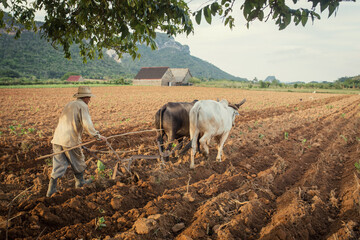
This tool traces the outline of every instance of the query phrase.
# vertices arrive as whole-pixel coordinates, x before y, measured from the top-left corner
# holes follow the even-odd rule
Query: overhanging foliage
[[[23,30],[40,31],[44,37],[56,47],[61,45],[66,58],[71,58],[70,47],[73,43],[80,44],[80,54],[85,62],[87,58],[93,59],[98,54],[102,57],[102,48],[114,49],[120,58],[123,53],[128,53],[134,58],[139,57],[137,43],[144,43],[153,49],[157,48],[154,40],[156,36],[156,30],[165,32],[170,36],[174,36],[180,33],[190,34],[193,30],[193,25],[190,17],[192,13],[199,25],[203,17],[210,25],[214,16],[218,15],[224,19],[224,25],[234,28],[234,21],[233,10],[235,2],[240,2],[240,0],[222,0],[204,1],[204,6],[193,14],[184,0],[124,0],[120,1],[112,0],[37,0],[33,2],[26,0],[2,0],[0,4],[4,10],[0,10],[0,27],[6,31],[15,31],[18,37]],[[297,26],[300,22],[304,27],[309,18],[313,21],[320,18],[319,12],[328,9],[330,16],[337,11],[341,0],[307,0],[313,4],[310,9],[302,8],[294,9],[290,8],[285,0],[246,0],[241,2],[241,10],[249,28],[249,23],[256,20],[263,21],[273,19],[280,30],[285,28],[293,21]],[[34,20],[36,11],[45,11],[45,23],[38,26]],[[10,22],[5,20],[5,10],[11,14]],[[292,0],[295,5],[299,0]]]

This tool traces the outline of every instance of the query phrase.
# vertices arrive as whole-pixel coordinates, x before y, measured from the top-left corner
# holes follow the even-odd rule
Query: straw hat
[[[96,96],[92,94],[90,88],[91,87],[85,86],[79,86],[78,89],[78,93],[74,94],[73,97],[76,98],[89,97],[93,97]]]

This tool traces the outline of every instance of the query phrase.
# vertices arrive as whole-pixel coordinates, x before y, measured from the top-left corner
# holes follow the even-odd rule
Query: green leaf
[[[264,17],[264,13],[261,9],[258,14],[258,18],[261,22],[262,21]]]
[[[251,12],[250,13],[248,16],[247,21],[251,21],[255,19],[258,15],[258,14],[257,10],[254,10]]]
[[[211,11],[209,7],[210,6],[206,6],[203,10],[204,12],[204,16],[206,20],[210,25],[211,23],[212,18],[211,15]]]
[[[201,21],[202,11],[201,10],[197,12],[195,19],[197,24],[200,25]]]
[[[99,160],[98,159],[97,164],[98,171],[104,171],[105,169],[105,165]]]
[[[230,17],[227,17],[225,20],[224,26],[225,24],[225,27],[228,23],[230,19]]]
[[[327,8],[329,4],[328,1],[320,1],[320,9],[322,13],[326,8]]]
[[[332,3],[334,4],[330,4],[329,7],[329,13],[328,17],[330,17],[334,12],[338,6],[338,3]]]
[[[243,14],[246,20],[247,19],[248,21],[248,16],[250,15],[252,8],[251,4],[247,1],[244,3],[244,7]]]
[[[308,18],[308,12],[304,10],[301,17],[301,21],[303,26],[305,26],[307,22]]]
[[[220,7],[218,3],[217,2],[213,2],[215,3],[211,4],[211,13],[214,17],[215,16],[218,10],[219,8],[220,10]]]

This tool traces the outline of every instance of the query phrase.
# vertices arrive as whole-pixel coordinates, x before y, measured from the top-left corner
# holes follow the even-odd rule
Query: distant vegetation
[[[86,64],[84,64],[79,54],[74,54],[71,60],[66,59],[61,51],[55,49],[45,40],[40,38],[40,34],[35,34],[31,32],[24,32],[19,39],[15,40],[13,36],[5,34],[0,35],[0,77],[4,77],[17,78],[22,77],[28,79],[59,79],[69,72],[77,73],[88,78],[101,79],[105,77],[113,77],[122,76],[132,75],[120,65],[107,55],[104,55],[103,59],[90,61]],[[78,52],[81,50],[75,45],[73,45],[70,50],[74,52]]]
[[[158,33],[156,40],[158,50],[154,51],[143,45],[138,46],[142,58],[134,60],[128,55],[123,57],[120,62],[115,61],[112,57],[105,53],[102,59],[98,59],[89,61],[85,64],[79,54],[72,54],[73,58],[69,60],[65,58],[61,50],[57,50],[52,47],[50,43],[40,37],[40,35],[32,32],[23,32],[20,38],[15,41],[14,36],[4,33],[0,35],[0,85],[10,85],[69,84],[64,81],[71,75],[81,75],[86,79],[109,80],[107,81],[93,81],[83,82],[80,84],[131,84],[134,77],[141,67],[162,66],[167,66],[177,68],[189,68],[191,73],[194,77],[191,81],[196,86],[225,87],[231,88],[258,89],[352,89],[360,89],[360,76],[348,77],[343,77],[333,82],[313,82],[309,83],[299,82],[287,84],[281,82],[273,76],[269,76],[264,80],[259,80],[256,78],[250,81],[245,78],[235,77],[223,71],[212,64],[190,55],[190,50],[188,46],[178,43],[171,36],[170,38],[165,34]],[[70,51],[77,52],[81,51],[77,45],[72,45]]]
[[[256,78],[251,81],[247,81],[239,82],[241,81],[219,80],[214,80],[203,78],[201,79],[197,78],[193,78],[189,81],[195,86],[220,87],[233,88],[256,89],[280,89],[287,90],[294,89],[301,90],[324,89],[335,89],[339,90],[341,89],[356,90],[360,90],[360,75],[353,77],[343,77],[333,82],[320,82],[322,83],[314,82],[306,83],[302,82],[292,83],[283,83],[276,79],[269,81],[257,80]]]
[[[72,45],[70,49],[73,54],[71,60],[65,59],[61,49],[55,50],[50,43],[40,37],[40,34],[36,34],[32,32],[23,32],[20,38],[15,40],[13,35],[5,34],[0,34],[0,78],[8,78],[7,82],[13,79],[20,78],[27,81],[32,81],[46,79],[67,79],[64,76],[69,73],[83,76],[83,78],[90,79],[108,79],[131,78],[135,76],[141,67],[164,66],[175,68],[189,68],[192,75],[197,77],[218,79],[245,80],[240,78],[235,77],[223,71],[212,64],[190,55],[189,47],[176,42],[173,38],[169,38],[166,34],[158,33],[156,40],[159,49],[154,51],[143,45],[137,45],[142,58],[133,60],[129,55],[124,55],[121,61],[117,61],[106,53],[104,52],[102,59],[88,60],[86,64],[83,61],[82,57],[78,54],[80,50],[77,45]]]

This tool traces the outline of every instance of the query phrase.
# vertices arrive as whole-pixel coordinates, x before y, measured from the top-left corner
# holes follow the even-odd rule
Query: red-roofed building
[[[72,82],[82,82],[85,80],[81,77],[83,76],[77,75],[73,75],[69,76],[69,78],[65,81]]]

